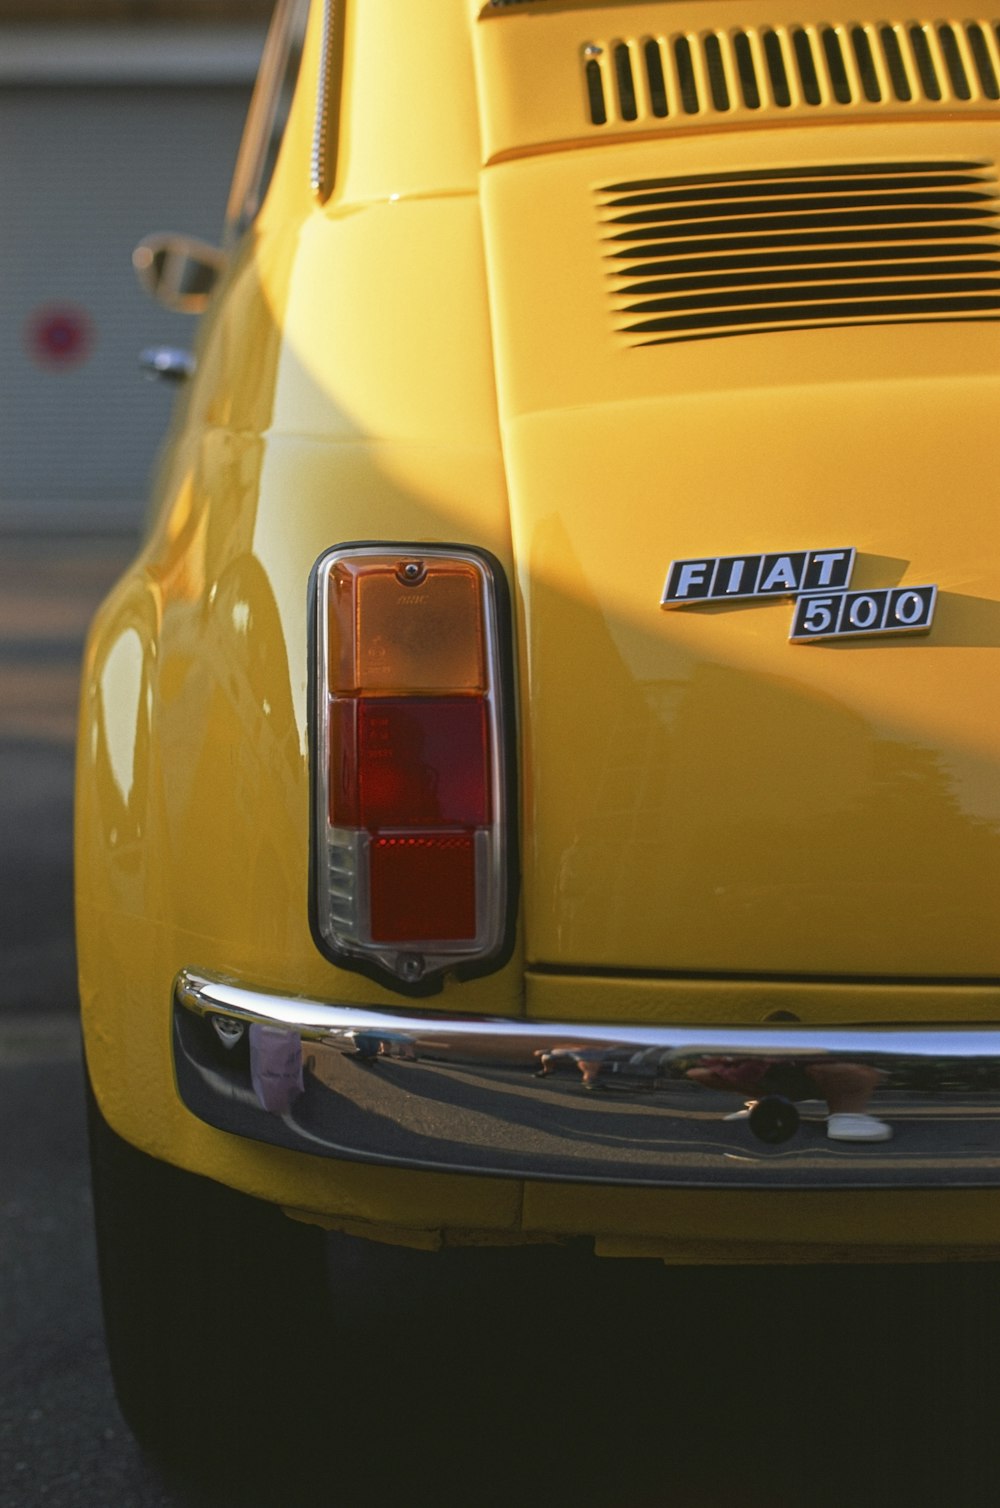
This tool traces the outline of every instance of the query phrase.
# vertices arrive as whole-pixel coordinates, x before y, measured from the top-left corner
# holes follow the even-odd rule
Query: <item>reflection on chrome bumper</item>
[[[812,1028],[785,1024],[741,1028],[575,1024],[437,1015],[424,1010],[378,1011],[267,994],[185,971],[174,985],[174,1052],[178,1088],[185,1105],[201,1119],[228,1132],[296,1150],[372,1163],[523,1178],[671,1187],[777,1188],[976,1187],[1000,1185],[1000,1027],[878,1027]],[[826,1121],[829,1108],[866,1117],[854,1126],[886,1140],[837,1141]],[[746,1100],[757,1106],[750,1118],[725,1119]]]

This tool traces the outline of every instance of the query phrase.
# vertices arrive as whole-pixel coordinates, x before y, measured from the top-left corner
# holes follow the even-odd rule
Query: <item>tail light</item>
[[[339,548],[322,557],[316,568],[313,748],[314,772],[314,920],[319,942],[337,962],[391,975],[393,984],[425,987],[450,968],[496,961],[507,932],[508,808],[501,656],[500,575],[484,556],[467,549],[371,545]]]

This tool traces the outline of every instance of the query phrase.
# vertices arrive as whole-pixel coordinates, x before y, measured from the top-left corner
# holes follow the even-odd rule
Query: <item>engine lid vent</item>
[[[974,107],[1000,100],[1000,21],[854,22],[817,25],[781,25],[701,32],[679,32],[585,43],[582,49],[583,95],[592,125],[698,125],[708,118],[739,119],[824,111],[925,109],[929,106]]]
[[[851,325],[1000,319],[1000,205],[994,165],[988,163],[943,161],[846,164],[639,180],[604,186],[598,193],[617,328],[636,346],[781,330]]]

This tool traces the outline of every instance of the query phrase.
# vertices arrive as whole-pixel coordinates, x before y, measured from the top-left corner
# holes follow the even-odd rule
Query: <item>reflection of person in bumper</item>
[[[830,1112],[827,1124],[827,1134],[830,1139],[869,1141],[882,1141],[892,1138],[892,1129],[887,1123],[867,1113],[867,1106],[883,1075],[876,1069],[866,1065],[843,1063],[811,1064],[808,1073],[828,1103]]]
[[[580,1072],[585,1090],[597,1089],[600,1070],[605,1057],[605,1050],[584,1045],[561,1045],[547,1050],[537,1049],[533,1055],[540,1061],[535,1076],[541,1078],[550,1076],[559,1066],[571,1066]]]
[[[759,1098],[769,1094],[783,1095],[790,1099],[807,1099],[817,1092],[828,1104],[827,1137],[834,1140],[865,1142],[885,1141],[892,1137],[892,1129],[887,1123],[867,1113],[870,1100],[882,1077],[880,1071],[867,1065],[833,1061],[801,1064],[765,1059],[705,1058],[699,1066],[686,1070],[688,1078],[711,1089],[741,1092],[748,1097],[743,1109],[725,1118],[733,1120],[748,1118]]]

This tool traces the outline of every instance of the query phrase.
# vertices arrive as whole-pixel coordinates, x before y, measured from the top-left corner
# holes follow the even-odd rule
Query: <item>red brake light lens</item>
[[[377,830],[442,825],[473,829],[488,824],[491,808],[488,710],[483,698],[335,698],[332,705],[331,819],[334,824]]]

